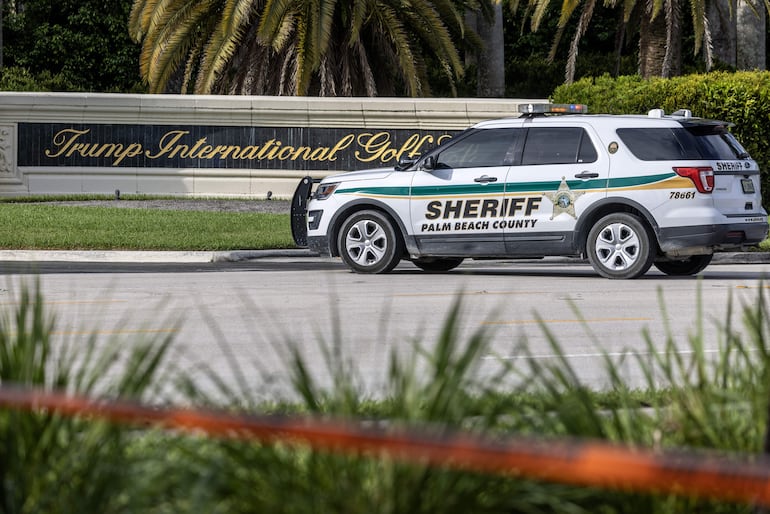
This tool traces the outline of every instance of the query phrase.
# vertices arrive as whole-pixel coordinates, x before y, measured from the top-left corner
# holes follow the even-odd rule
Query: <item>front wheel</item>
[[[614,279],[631,279],[639,277],[648,271],[654,260],[655,254],[652,237],[644,224],[638,217],[628,213],[613,213],[602,218],[592,227],[589,233],[587,243],[587,252],[589,261],[595,270],[604,277]]]
[[[463,262],[464,258],[424,258],[414,259],[412,262],[418,267],[427,272],[439,273],[449,271],[457,267]]]
[[[695,255],[682,260],[676,260],[655,262],[655,267],[662,272],[668,275],[675,276],[681,276],[694,275],[705,269],[711,262],[713,258],[713,254]]]
[[[370,210],[365,210],[353,214],[345,220],[338,237],[338,246],[340,255],[345,264],[354,271],[360,273],[385,273],[391,271],[399,262],[403,252],[401,239],[389,218],[381,212]]]

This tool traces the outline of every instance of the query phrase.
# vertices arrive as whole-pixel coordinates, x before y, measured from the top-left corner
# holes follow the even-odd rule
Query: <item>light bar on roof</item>
[[[583,104],[561,104],[539,103],[532,103],[528,104],[519,104],[518,107],[519,112],[523,114],[546,114],[550,113],[559,114],[584,114],[588,112],[587,106]]]

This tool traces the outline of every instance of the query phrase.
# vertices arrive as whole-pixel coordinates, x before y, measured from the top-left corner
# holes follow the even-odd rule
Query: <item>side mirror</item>
[[[398,161],[397,165],[394,167],[398,171],[402,171],[407,169],[413,166],[417,162],[419,158],[405,156],[401,156]]]
[[[436,159],[435,155],[429,155],[423,160],[422,165],[422,169],[426,171],[430,171],[434,169],[435,169],[436,163]]]

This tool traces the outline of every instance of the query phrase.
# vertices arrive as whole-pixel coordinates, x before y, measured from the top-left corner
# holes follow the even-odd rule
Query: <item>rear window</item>
[[[684,128],[622,128],[617,130],[617,134],[637,159],[648,161],[677,160],[727,160],[742,159],[748,157],[747,153],[734,137],[725,128],[709,125]]]

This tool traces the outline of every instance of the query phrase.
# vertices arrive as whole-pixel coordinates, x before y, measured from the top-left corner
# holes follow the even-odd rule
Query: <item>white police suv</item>
[[[467,258],[509,258],[555,256],[587,257],[596,272],[607,278],[637,278],[654,265],[668,275],[696,275],[710,263],[714,252],[757,245],[768,233],[767,214],[761,204],[759,167],[728,130],[729,123],[698,118],[685,109],[666,116],[659,108],[644,115],[586,115],[584,105],[520,105],[521,117],[481,122],[417,159],[401,161],[396,168],[345,173],[322,179],[313,192],[314,181],[308,176],[299,185],[292,204],[293,231],[296,243],[326,255],[339,256],[354,271],[362,273],[388,273],[404,258],[426,271],[449,271]]]

